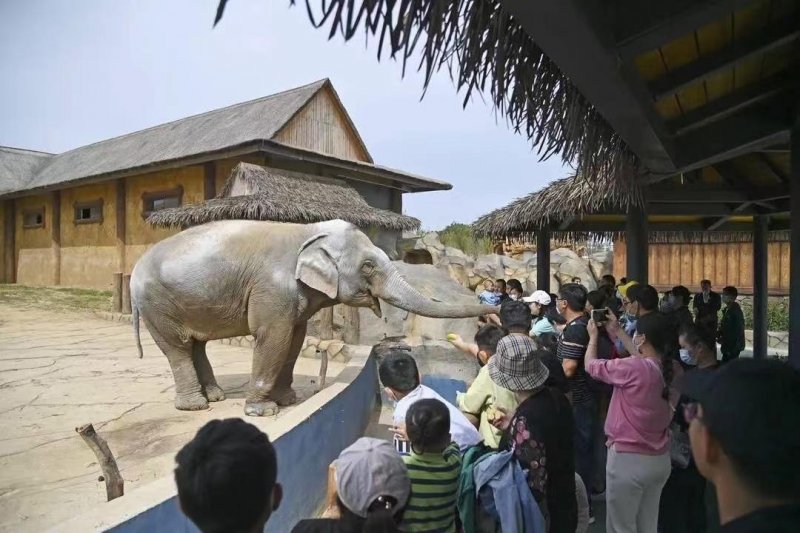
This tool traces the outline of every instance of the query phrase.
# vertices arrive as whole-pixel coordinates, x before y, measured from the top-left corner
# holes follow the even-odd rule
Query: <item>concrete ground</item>
[[[107,440],[125,480],[126,493],[173,472],[175,453],[207,420],[243,416],[244,397],[251,369],[251,349],[211,343],[207,347],[217,379],[229,398],[202,412],[185,412],[174,410],[174,384],[167,361],[143,328],[144,359],[138,357],[130,324],[102,320],[89,314],[37,310],[0,304],[0,487],[0,531],[40,531],[105,503],[105,484],[98,481],[100,470],[93,453],[76,433],[74,428],[91,422],[99,434]],[[319,368],[319,361],[301,358],[297,363],[295,385],[302,400],[312,394]],[[275,417],[246,418],[268,433],[278,418],[291,415],[291,407]],[[338,374],[345,365],[333,362],[328,364],[329,379]]]

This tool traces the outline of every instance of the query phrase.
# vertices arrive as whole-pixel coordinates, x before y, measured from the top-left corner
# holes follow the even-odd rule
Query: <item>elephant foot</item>
[[[226,397],[224,391],[215,383],[213,384],[209,384],[204,387],[204,393],[209,403],[210,402],[217,402],[225,400]]]
[[[270,394],[270,398],[272,398],[278,405],[283,407],[295,404],[298,400],[297,395],[295,390],[291,388],[286,389],[278,390],[273,390]]]
[[[204,410],[208,409],[208,401],[201,393],[188,393],[190,394],[176,395],[175,406],[179,410],[190,410],[188,411]]]
[[[278,405],[274,402],[269,400],[259,401],[246,401],[244,411],[247,416],[269,416],[276,415],[279,410]]]

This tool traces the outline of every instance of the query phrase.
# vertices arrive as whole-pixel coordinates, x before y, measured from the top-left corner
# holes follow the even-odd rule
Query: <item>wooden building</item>
[[[145,219],[154,212],[215,198],[236,165],[242,162],[345,183],[375,209],[402,213],[402,193],[450,189],[451,185],[376,165],[330,82],[324,80],[302,87],[179,120],[57,154],[0,147],[0,282],[34,285],[60,285],[93,288],[109,288],[114,272],[129,272],[147,247],[179,230],[150,225]],[[391,249],[391,239],[384,239],[383,247]]]

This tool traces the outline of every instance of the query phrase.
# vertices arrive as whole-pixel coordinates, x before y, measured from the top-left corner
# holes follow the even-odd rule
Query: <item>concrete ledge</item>
[[[324,500],[327,483],[328,467],[341,451],[364,433],[374,409],[378,394],[377,379],[377,367],[372,357],[364,355],[360,349],[333,383],[292,410],[292,417],[278,418],[278,426],[269,436],[275,446],[278,458],[278,479],[284,490],[284,502],[267,524],[266,532],[283,533],[288,531],[301,519],[315,516]],[[180,512],[174,482],[171,476],[167,476],[111,502],[99,506],[96,510],[63,523],[50,530],[60,532],[87,531],[110,531],[122,533],[160,531],[174,531],[197,532],[197,528]]]

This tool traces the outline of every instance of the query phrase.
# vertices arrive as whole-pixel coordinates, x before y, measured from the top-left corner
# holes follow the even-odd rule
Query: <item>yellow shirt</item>
[[[460,410],[465,413],[473,415],[480,420],[478,429],[484,439],[485,445],[498,449],[502,435],[502,431],[494,427],[490,421],[490,415],[493,420],[495,408],[500,407],[512,415],[519,404],[515,393],[499,386],[491,379],[487,366],[483,366],[466,393],[457,394],[457,403]]]

